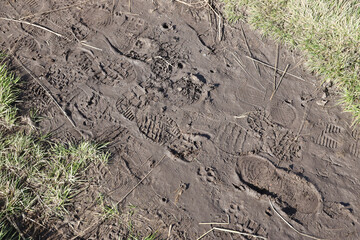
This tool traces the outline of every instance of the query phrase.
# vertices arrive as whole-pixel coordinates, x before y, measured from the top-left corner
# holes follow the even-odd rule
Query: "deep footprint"
[[[261,157],[253,155],[249,155],[240,158],[237,162],[236,171],[241,180],[251,188],[262,194],[265,194],[279,201],[283,206],[287,213],[295,213],[297,212],[309,214],[316,212],[321,202],[321,196],[313,185],[304,179],[296,175],[277,168],[267,160]]]

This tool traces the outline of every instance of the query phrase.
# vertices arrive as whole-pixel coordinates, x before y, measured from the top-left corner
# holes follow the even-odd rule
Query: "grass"
[[[228,20],[233,22],[241,20],[250,23],[252,27],[261,30],[264,34],[290,46],[301,50],[307,62],[306,64],[309,70],[313,71],[324,78],[324,81],[331,80],[336,84],[341,96],[341,102],[345,111],[352,113],[353,117],[353,124],[360,124],[360,118],[360,3],[356,0],[279,0],[221,0],[224,4],[224,11]]]
[[[53,219],[60,219],[68,212],[68,208],[71,204],[71,199],[84,187],[86,180],[84,173],[89,165],[107,161],[109,155],[101,150],[103,146],[87,142],[83,142],[79,144],[67,144],[53,143],[43,136],[36,133],[29,125],[25,125],[20,121],[15,104],[17,93],[16,87],[20,80],[7,71],[6,65],[1,65],[0,70],[0,239],[24,239],[34,234],[36,227],[43,231]]]
[[[104,194],[100,193],[99,193],[97,201],[99,206],[100,206],[101,212],[102,213],[101,216],[103,219],[109,219],[120,218],[121,213],[120,212],[116,203],[113,202],[109,203],[105,200],[105,198]]]
[[[45,136],[38,134],[37,129],[32,123],[38,123],[41,119],[36,110],[30,110],[28,118],[19,116],[16,105],[18,91],[16,87],[19,83],[20,79],[8,71],[4,63],[0,68],[0,240],[31,239],[38,238],[38,234],[51,228],[51,222],[63,219],[72,205],[72,200],[82,189],[87,187],[88,180],[85,174],[87,168],[108,161],[109,154],[103,151],[104,146],[88,142],[82,142],[78,144],[65,144],[52,142]],[[118,208],[117,204],[108,201],[103,194],[99,193],[97,201],[101,211],[99,218],[104,219],[119,219],[123,217]],[[129,221],[128,234],[127,240],[154,240],[158,237],[156,233],[141,237]],[[132,206],[129,215],[135,214]]]
[[[144,237],[141,236],[141,234],[137,234],[131,221],[131,219],[128,223],[128,235],[127,240],[152,240],[159,239],[158,235],[155,231],[155,233],[151,233],[147,235]]]
[[[159,239],[157,232],[148,234],[144,236],[138,232],[135,228],[131,219],[135,213],[136,206],[132,205],[128,205],[128,211],[121,213],[118,208],[118,205],[110,200],[103,194],[99,192],[97,200],[97,203],[100,208],[101,213],[100,216],[103,219],[109,219],[114,220],[120,222],[125,225],[127,225],[127,229],[126,240],[152,240]],[[118,239],[125,239],[124,236],[118,236]]]
[[[8,71],[5,64],[0,65],[0,122],[1,126],[8,128],[14,126],[16,120],[16,116],[17,112],[15,106],[14,108],[13,104],[15,101],[17,96],[17,92],[15,87],[18,83],[20,79],[14,76],[16,75],[13,74],[8,72]]]

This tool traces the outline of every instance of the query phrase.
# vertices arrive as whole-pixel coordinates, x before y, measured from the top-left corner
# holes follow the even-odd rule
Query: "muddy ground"
[[[25,112],[32,108],[38,109],[43,119],[39,127],[58,141],[77,141],[83,138],[101,142],[108,142],[112,157],[108,166],[91,170],[92,184],[76,198],[76,203],[67,217],[41,239],[120,239],[128,234],[130,222],[141,234],[157,232],[160,239],[196,239],[213,226],[254,234],[270,239],[309,239],[290,228],[271,207],[270,201],[280,215],[298,231],[324,239],[359,239],[360,201],[359,159],[360,155],[360,130],[351,126],[351,116],[341,111],[336,90],[330,82],[323,83],[305,69],[298,53],[280,46],[278,67],[283,70],[291,64],[272,99],[274,88],[274,70],[260,63],[252,61],[249,56],[274,66],[276,61],[277,45],[241,24],[231,26],[219,20],[220,13],[216,4],[197,8],[175,1],[155,0],[121,1],[90,1],[67,8],[62,7],[79,2],[34,0],[16,1],[9,0],[0,2],[0,15],[5,18],[20,19],[43,26],[48,30],[22,23],[0,20],[0,49],[7,50],[12,64],[24,77],[22,108]],[[109,202],[118,203],[124,217],[120,222],[115,219],[99,221],[97,202],[99,191]],[[202,239],[256,239],[214,230]],[[37,13],[60,8],[64,9],[39,15]],[[276,81],[280,82],[282,72],[278,71]],[[199,223],[228,223],[208,225]]]

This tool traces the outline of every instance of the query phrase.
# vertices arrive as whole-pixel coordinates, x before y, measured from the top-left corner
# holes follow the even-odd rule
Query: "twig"
[[[211,229],[203,234],[198,238],[196,239],[199,240],[201,239],[214,230],[214,228]]]
[[[82,41],[77,38],[73,30],[71,30],[71,32],[73,36],[76,40],[78,42],[82,45],[88,47],[99,51],[103,51],[102,49],[95,47],[89,44],[87,44],[85,40],[82,40]]]
[[[278,65],[279,55],[279,44],[277,44],[276,60],[275,62],[274,77],[274,88],[273,90],[277,89],[276,88],[276,77]]]
[[[247,117],[249,117],[249,114],[256,112],[254,111],[248,111],[250,112],[246,112],[240,115],[234,116],[232,116],[236,119],[239,119]]]
[[[305,108],[305,112],[300,126],[298,131],[294,140],[297,140],[300,135],[302,131],[307,117],[310,111],[310,110],[312,103],[308,104],[307,104]]]
[[[240,119],[245,118],[248,116],[245,114],[237,116],[232,116],[236,119]]]
[[[242,34],[246,45],[247,47],[247,49],[251,57],[253,58],[253,55],[250,49],[245,33],[242,24],[241,26]],[[252,61],[255,68],[258,71],[259,75],[260,77],[261,75],[260,70],[258,64],[257,66],[254,60]]]
[[[172,229],[173,225],[174,224],[170,224],[168,231],[168,234],[167,239],[170,239]]]
[[[220,42],[222,39],[222,32],[221,23],[222,17],[212,6],[207,0],[206,3],[209,7],[214,13],[217,16],[218,20],[218,36]]]
[[[23,17],[19,18],[19,20],[22,20],[30,18],[37,16],[38,16],[51,13],[59,11],[61,11],[74,7],[84,4],[90,1],[91,0],[88,0],[78,3],[56,9],[42,12],[38,13],[37,13]]]
[[[248,76],[256,81],[264,90],[266,89],[261,83],[259,80],[249,73],[241,63],[239,59],[234,53],[229,51],[233,56],[238,64],[241,68]]]
[[[233,230],[221,228],[215,227],[212,229],[224,232],[227,232],[241,235],[253,237],[268,240],[266,239],[268,238],[264,237],[257,235],[246,233],[241,232]]]
[[[41,26],[37,24],[36,24],[21,20],[17,20],[8,18],[4,18],[2,16],[0,19],[3,20],[11,21],[20,23],[25,24],[27,24],[41,29],[49,32],[53,34],[66,40],[71,41],[68,38],[46,27]],[[79,43],[90,48],[92,48],[96,50],[102,51],[102,49],[92,46],[88,44],[83,41],[80,41],[77,39]]]
[[[287,64],[287,65],[281,76],[280,81],[279,79],[279,84],[277,85],[270,98],[271,101],[273,97],[278,89],[279,89],[280,85],[281,84],[284,77],[287,72],[288,68],[289,68],[290,64]]]
[[[202,235],[198,238],[196,239],[198,240],[202,239],[205,236],[211,232],[215,230],[225,232],[236,234],[242,235],[245,236],[253,237],[266,240],[268,239],[265,237],[264,237],[257,235],[246,233],[238,231],[222,228],[214,227]]]
[[[98,48],[88,44],[83,41],[80,41],[78,42],[84,46],[94,49],[100,51],[104,51],[100,48]]]
[[[222,33],[222,29],[221,24],[222,18],[218,18],[218,33],[219,43],[222,39],[222,35],[223,37]]]
[[[261,61],[255,58],[248,56],[246,56],[246,57],[266,66],[272,69],[275,69],[275,67],[271,66],[271,65]],[[300,77],[290,73],[287,73],[288,75],[293,77],[299,80],[309,83],[310,82],[308,82],[304,79]],[[282,72],[283,72],[283,71],[279,69],[276,71]]]
[[[174,66],[164,58],[161,56],[155,56],[154,59],[160,59],[164,61],[165,61],[166,65],[167,63],[169,67],[170,65],[173,69],[174,67]],[[151,62],[151,59],[150,60]]]
[[[202,8],[204,7],[209,3],[205,2],[204,4],[204,1],[201,1],[193,3],[189,3],[179,0],[174,0],[177,2],[185,5],[190,7],[197,8]],[[196,6],[198,5],[200,5],[198,4],[203,4],[199,7]]]
[[[44,228],[45,229],[46,228],[43,224],[39,223],[36,221],[28,217],[24,214],[22,214],[22,218],[23,217],[32,222]]]
[[[306,234],[299,231],[293,227],[290,223],[286,221],[274,207],[270,200],[269,199],[269,203],[272,209],[286,224],[297,233],[301,235],[312,239],[319,240],[325,240],[327,239],[320,238]]]
[[[17,61],[31,77],[40,85],[50,98],[60,110],[63,114],[68,120],[75,129],[77,129],[77,128],[74,122],[66,113],[62,108],[55,98],[53,96],[48,88],[43,84],[42,84],[40,80],[34,76],[31,72],[20,60],[15,57],[15,58]]]
[[[33,23],[28,22],[26,21],[13,19],[1,17],[0,16],[0,20],[3,20],[15,22],[29,25],[35,27],[36,27],[49,32],[57,36],[65,39],[68,40],[67,38],[60,34],[46,27]]]
[[[128,197],[132,192],[132,191],[138,187],[151,173],[165,158],[165,154],[160,161],[143,177],[127,194],[120,200],[118,201],[116,205],[118,205],[126,199],[126,197]]]

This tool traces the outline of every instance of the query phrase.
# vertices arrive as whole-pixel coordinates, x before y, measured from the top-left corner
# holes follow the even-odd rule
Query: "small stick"
[[[118,201],[116,205],[118,205],[125,200],[125,198],[131,194],[133,190],[139,186],[151,173],[165,158],[165,154],[160,161],[143,177],[127,194],[120,200]]]
[[[170,238],[173,225],[174,224],[170,224],[168,231],[168,234],[167,239],[169,239]]]
[[[197,8],[201,8],[208,4],[207,1],[204,5],[204,1],[201,1],[193,3],[189,3],[179,0],[174,0],[177,2],[185,5],[191,7]],[[203,4],[199,7],[195,7],[196,5],[200,5],[198,4]]]
[[[46,228],[43,224],[39,223],[36,221],[28,217],[24,214],[22,214],[22,217],[27,218],[25,219],[29,220],[34,223],[44,228]]]
[[[241,63],[239,58],[232,52],[231,53],[235,59],[238,64],[245,73],[257,82],[258,82],[259,85],[264,89],[266,89],[261,83],[260,81],[249,73]]]
[[[51,13],[59,11],[61,11],[77,6],[84,4],[90,1],[91,0],[88,0],[78,3],[56,9],[42,12],[33,14],[31,15],[25,16],[18,19],[21,20],[22,20],[30,18],[37,16],[38,16]]]
[[[196,239],[199,240],[201,239],[214,230],[214,228],[211,229],[203,234],[198,238]]]
[[[253,55],[250,49],[245,33],[242,24],[241,26],[242,34],[247,47],[247,49],[251,57],[253,58]],[[259,74],[260,77],[261,75],[260,70],[258,64],[257,66],[254,60],[252,61],[255,68],[257,70]]]
[[[279,83],[273,92],[270,98],[271,101],[273,97],[278,89],[279,89],[280,85],[281,84],[284,77],[290,65],[291,64],[287,64],[287,65],[281,76],[280,81],[279,79]]]
[[[240,119],[245,118],[248,116],[245,114],[237,116],[232,116],[236,119]]]
[[[154,59],[161,59],[165,61],[168,65],[169,67],[170,65],[173,69],[175,67],[164,58],[161,56],[155,56]]]
[[[297,140],[300,135],[302,131],[307,117],[310,111],[310,110],[312,103],[308,104],[307,104],[305,108],[305,112],[300,126],[298,131],[294,140]]]
[[[218,18],[218,33],[219,43],[222,39],[222,33],[221,22],[221,18]]]
[[[57,36],[62,38],[67,39],[67,38],[60,34],[46,27],[41,26],[37,24],[31,23],[26,21],[13,19],[8,18],[0,17],[0,20],[3,20],[15,22],[29,25],[35,27],[36,27],[49,32]]]
[[[221,18],[221,15],[215,11],[215,10],[207,0],[205,5],[208,5],[210,8],[215,14],[218,18]]]
[[[246,57],[266,66],[272,69],[275,69],[275,67],[271,66],[271,65],[261,61],[249,56],[244,56]],[[304,79],[300,77],[290,73],[287,73],[288,75],[293,77],[299,80],[309,83],[310,82],[308,82]],[[283,71],[279,69],[276,71],[282,72],[283,72]]]
[[[279,54],[279,44],[277,44],[276,60],[275,62],[274,77],[274,88],[273,90],[277,89],[276,88],[276,75],[278,66]]]
[[[325,239],[324,239],[313,236],[303,233],[294,228],[291,224],[284,219],[281,215],[274,207],[270,200],[269,201],[270,205],[272,209],[286,224],[297,233],[301,235],[312,239],[319,240],[327,240]]]
[[[103,51],[102,49],[95,47],[91,45],[87,44],[85,40],[80,41],[76,36],[74,32],[73,31],[72,29],[71,32],[73,36],[76,40],[78,42],[82,45],[88,47],[99,51]]]
[[[253,237],[268,240],[266,239],[268,238],[264,237],[257,235],[246,233],[241,232],[233,230],[221,228],[215,227],[212,229],[216,230],[226,232],[237,234],[240,234],[241,235]]]
[[[215,230],[225,232],[236,234],[242,235],[244,236],[248,236],[257,238],[267,240],[267,238],[265,237],[260,236],[252,234],[241,232],[233,230],[221,228],[215,227],[214,227],[202,235],[198,238],[196,239],[198,240],[202,239],[205,236],[211,232]]]
[[[222,39],[222,35],[221,22],[222,16],[218,13],[216,11],[211,5],[211,4],[208,3],[210,2],[206,2],[206,3],[209,7],[214,13],[217,16],[218,20],[218,37],[220,42]]]
[[[12,19],[6,18],[2,18],[1,16],[0,20],[4,20],[16,22],[24,24],[27,24],[41,29],[49,32],[53,34],[66,40],[70,40],[69,39],[62,35],[46,27],[40,26],[41,25],[31,23],[26,21]],[[102,49],[95,47],[92,46],[88,44],[83,41],[80,41],[78,40],[79,43],[90,48],[96,49],[97,50],[102,51]]]
[[[78,42],[84,46],[94,49],[100,51],[104,51],[102,49],[92,46],[88,44],[83,41],[80,41]]]
[[[34,76],[31,72],[19,59],[15,58],[17,61],[31,77],[40,85],[50,98],[60,110],[63,114],[68,120],[75,129],[77,129],[77,128],[74,122],[66,113],[62,108],[55,98],[53,96],[48,88],[43,84],[42,84],[40,80]]]

